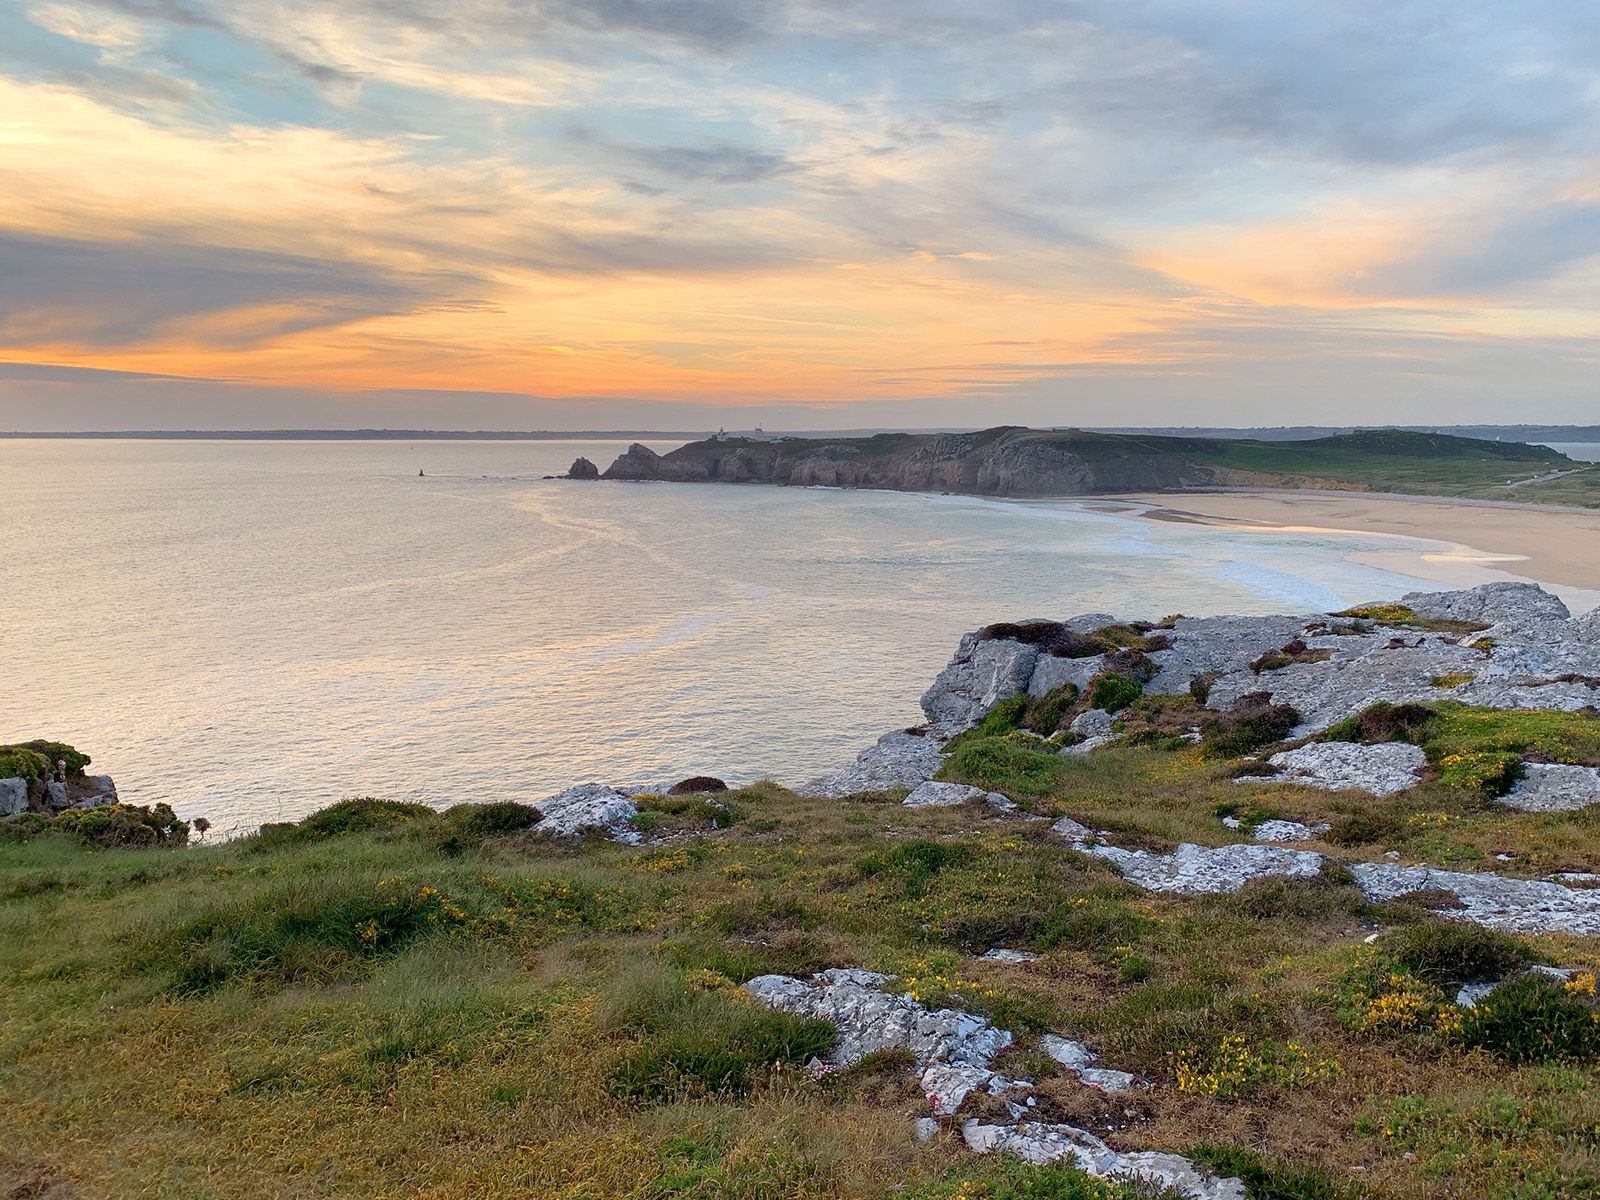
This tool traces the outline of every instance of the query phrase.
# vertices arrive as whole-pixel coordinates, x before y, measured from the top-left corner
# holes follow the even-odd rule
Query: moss
[[[1474,673],[1459,672],[1435,676],[1430,680],[1431,686],[1441,689],[1454,689],[1472,681],[1477,677]]]

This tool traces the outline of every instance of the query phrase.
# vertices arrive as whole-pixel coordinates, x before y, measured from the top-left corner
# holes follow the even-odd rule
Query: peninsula
[[[1546,446],[1404,430],[1371,430],[1294,442],[999,427],[973,433],[888,433],[869,437],[761,438],[720,436],[687,444],[662,456],[636,443],[600,474],[600,479],[827,486],[963,493],[982,496],[1062,496],[1141,492],[1183,492],[1238,488],[1283,488],[1398,493],[1600,507],[1600,464],[1582,463]]]

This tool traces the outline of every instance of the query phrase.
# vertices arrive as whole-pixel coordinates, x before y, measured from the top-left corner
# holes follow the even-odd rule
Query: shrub
[[[1020,727],[1045,736],[1055,733],[1075,705],[1079,694],[1077,686],[1069,682],[1049,691],[1042,696],[1030,701],[1022,713],[1019,723]]]
[[[1035,949],[1045,951],[1063,947],[1086,950],[1108,951],[1117,946],[1130,946],[1154,927],[1151,919],[1135,911],[1124,901],[1104,894],[1092,893],[1050,910],[1039,920],[1029,943]]]
[[[1436,764],[1441,782],[1456,788],[1484,791],[1491,795],[1504,795],[1525,774],[1525,766],[1520,755],[1512,751],[1482,751],[1450,754],[1440,757]]]
[[[86,844],[109,848],[169,848],[182,846],[187,843],[188,825],[177,819],[169,806],[163,803],[152,807],[121,804],[83,809],[69,809],[57,815],[53,822],[55,830],[74,836]]]
[[[1130,676],[1113,672],[1107,672],[1096,676],[1090,683],[1089,702],[1091,707],[1102,709],[1109,713],[1119,712],[1139,699],[1143,692],[1142,684]]]
[[[1265,877],[1251,880],[1236,892],[1222,899],[1221,904],[1225,909],[1238,915],[1261,920],[1278,920],[1289,919],[1310,922],[1319,922],[1350,918],[1365,911],[1367,904],[1359,888],[1322,876],[1308,880],[1290,880],[1280,877]]]
[[[405,945],[430,928],[437,928],[443,912],[447,925],[454,922],[452,909],[436,889],[336,878],[290,887],[212,908],[208,913],[149,939],[135,956],[144,969],[167,972],[169,989],[180,995],[202,995],[235,980],[259,987],[303,982],[326,983],[346,976],[351,966]]]
[[[709,776],[695,776],[681,781],[668,788],[667,796],[678,796],[694,794],[724,792],[728,790],[728,785],[721,779]]]
[[[1105,673],[1125,676],[1143,685],[1155,677],[1159,670],[1159,665],[1141,650],[1129,648],[1116,651],[1107,655],[1104,660],[1102,669]]]
[[[0,750],[0,778],[20,777],[32,783],[46,778],[53,769],[53,761],[34,750],[21,746],[2,746]]]
[[[963,782],[1012,796],[1048,794],[1061,775],[1063,766],[1053,747],[1040,748],[999,737],[975,737],[966,734],[946,756],[944,764],[936,778]]]
[[[527,828],[540,819],[540,813],[534,806],[512,801],[502,801],[483,804],[463,804],[449,809],[444,815],[449,822],[467,835],[488,836],[517,832]]]
[[[1352,814],[1335,821],[1331,829],[1323,836],[1331,844],[1347,847],[1374,844],[1385,844],[1400,833],[1399,821],[1391,816],[1380,814]]]
[[[314,813],[300,821],[296,827],[295,836],[297,840],[311,840],[391,828],[420,820],[430,820],[438,814],[427,805],[365,797],[342,801]]]
[[[20,744],[0,746],[0,778],[21,777],[33,781],[44,779],[54,771],[55,763],[60,760],[65,762],[68,776],[80,779],[92,759],[68,744],[39,739],[35,739]]]
[[[1203,749],[1208,757],[1236,757],[1282,740],[1301,720],[1299,712],[1289,705],[1272,705],[1269,692],[1256,692],[1241,696],[1229,711],[1206,720],[1201,727]]]
[[[1485,1050],[1512,1062],[1585,1061],[1600,1055],[1600,1017],[1592,1005],[1550,977],[1532,973],[1499,987],[1464,1016],[1458,1035],[1464,1045]]]
[[[1431,922],[1417,926],[1388,932],[1379,941],[1380,949],[1415,976],[1436,986],[1498,981],[1533,959],[1533,952],[1518,938],[1473,924],[1446,922]]]
[[[1425,705],[1410,703],[1397,705],[1381,701],[1371,705],[1355,716],[1330,726],[1317,740],[1374,743],[1397,741],[1420,741],[1418,731],[1436,715],[1435,710]]]
[[[53,819],[44,813],[25,812],[0,821],[0,843],[24,843],[44,834],[58,832]]]

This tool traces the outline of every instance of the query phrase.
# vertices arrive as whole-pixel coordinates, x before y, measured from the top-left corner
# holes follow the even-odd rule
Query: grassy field
[[[662,846],[555,845],[518,830],[527,814],[355,804],[233,844],[175,850],[98,848],[55,832],[0,846],[0,1196],[181,1197],[953,1198],[1101,1200],[1135,1195],[1067,1170],[970,1157],[951,1129],[920,1145],[910,1123],[927,1109],[907,1064],[891,1054],[819,1083],[801,1068],[831,1030],[754,1007],[734,985],[753,974],[855,964],[897,974],[922,999],[982,1012],[1022,1037],[1000,1069],[1038,1079],[1040,1113],[1092,1129],[1120,1149],[1174,1149],[1246,1176],[1254,1200],[1576,1199],[1600,1187],[1600,1101],[1587,996],[1557,994],[1558,1018],[1506,1018],[1565,1038],[1531,1049],[1449,1005],[1455,975],[1535,959],[1600,968],[1596,941],[1464,935],[1409,903],[1372,907],[1335,870],[1309,884],[1262,880],[1233,897],[1185,898],[1141,893],[1034,822],[1005,819],[980,808],[906,810],[895,792],[816,801],[764,784],[708,804],[669,804],[648,814]],[[1600,817],[1514,814],[1475,790],[1431,781],[1393,801],[1233,779],[1237,765],[1198,748],[1112,747],[1079,757],[1043,755],[1019,734],[971,737],[946,767],[950,776],[1005,789],[1041,814],[1068,814],[1149,849],[1237,839],[1218,814],[1332,821],[1325,853],[1521,872],[1600,868]],[[1088,1039],[1108,1065],[1141,1073],[1152,1085],[1130,1097],[1107,1097],[1056,1071],[1029,1040],[1045,1030]],[[1427,728],[1441,746],[1511,743],[1457,715]],[[994,944],[1034,949],[1038,962],[1013,966],[975,958]],[[1593,728],[1522,731],[1589,753]]]

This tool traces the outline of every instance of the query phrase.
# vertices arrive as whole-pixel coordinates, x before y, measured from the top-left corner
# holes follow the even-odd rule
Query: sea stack
[[[600,478],[600,473],[596,465],[585,457],[580,456],[573,462],[566,477],[573,480],[596,480]]]

